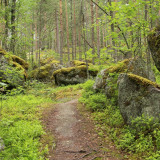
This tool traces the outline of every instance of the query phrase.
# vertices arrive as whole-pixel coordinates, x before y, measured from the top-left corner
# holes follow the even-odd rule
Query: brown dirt
[[[46,131],[51,133],[55,138],[56,142],[56,146],[54,148],[54,143],[51,148],[50,146],[49,159],[52,160],[114,160],[123,159],[120,157],[117,158],[117,156],[115,153],[115,149],[111,145],[110,147],[108,143],[108,148],[104,150],[103,142],[102,141],[95,132],[93,123],[86,117],[85,117],[79,113],[81,112],[77,109],[78,104],[78,100],[73,100],[68,102],[55,105],[54,107],[44,111],[43,116],[43,121],[46,128]]]

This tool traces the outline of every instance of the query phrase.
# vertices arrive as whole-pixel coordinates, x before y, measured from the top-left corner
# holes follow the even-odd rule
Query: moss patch
[[[11,55],[12,61],[17,63],[21,65],[24,69],[28,70],[29,66],[27,62],[21,58],[17,56],[13,55]]]
[[[7,60],[9,64],[16,68],[20,71],[22,71],[22,73],[23,73],[26,78],[27,76],[26,70],[27,70],[29,66],[27,62],[21,58],[17,56],[8,54],[5,50],[0,47],[0,55],[4,56]]]
[[[144,86],[149,86],[149,85],[153,86],[157,88],[160,88],[160,86],[156,83],[149,80],[140,76],[133,74],[128,74],[129,78],[135,81],[135,82]]]
[[[77,66],[86,65],[86,63],[81,61],[75,60],[70,63],[74,66]]]
[[[40,64],[41,62],[41,66],[43,66],[47,64],[54,64],[52,63],[56,64],[55,63],[59,64],[61,63],[53,58],[55,57],[50,57],[43,60],[41,60]]]
[[[34,70],[30,73],[29,77],[34,78],[44,79],[49,77],[51,73],[50,73],[53,67],[53,65],[58,68],[59,64],[59,61],[53,60],[53,58],[50,62],[50,63],[47,64],[42,66],[41,67]]]
[[[71,67],[67,68],[63,68],[58,70],[54,72],[53,71],[53,76],[55,76],[57,74],[61,73],[66,74],[72,72],[70,71],[81,70],[85,71],[86,69],[86,65],[80,65],[82,66]]]
[[[116,65],[112,66],[105,70],[107,71],[104,72],[108,73],[112,73],[117,72],[115,73],[125,72],[125,70],[129,69],[130,70],[133,68],[129,67],[131,68],[127,68],[130,66],[128,66],[130,62],[132,59],[126,59],[120,62]]]

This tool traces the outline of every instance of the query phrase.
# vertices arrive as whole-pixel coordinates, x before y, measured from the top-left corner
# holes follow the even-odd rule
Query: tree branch
[[[93,46],[91,46],[89,42],[85,39],[83,35],[81,34],[82,39],[83,38],[90,48],[93,48]]]
[[[119,25],[116,23],[115,23],[117,28],[118,28],[122,35],[126,44],[128,49],[130,49],[127,39],[124,33],[121,29]],[[93,3],[101,10],[108,16],[110,15],[101,7],[95,2],[92,0],[90,1]]]

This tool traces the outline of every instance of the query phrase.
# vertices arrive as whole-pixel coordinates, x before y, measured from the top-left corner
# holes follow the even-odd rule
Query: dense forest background
[[[78,59],[80,60],[87,56],[91,59],[93,63],[102,63],[107,59],[112,57],[115,62],[129,57],[138,56],[143,57],[147,63],[149,69],[151,58],[149,49],[147,43],[147,37],[149,30],[158,24],[159,10],[160,5],[158,0],[101,0],[85,0],[87,1],[81,0],[78,1],[74,0],[27,0],[29,1],[21,0],[1,0],[0,21],[0,45],[6,50],[25,59],[28,57],[32,64],[41,58],[41,52],[45,50],[50,50],[50,54],[55,54],[62,64],[72,60]]]

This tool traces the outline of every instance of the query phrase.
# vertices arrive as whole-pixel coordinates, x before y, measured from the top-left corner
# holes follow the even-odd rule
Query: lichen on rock
[[[132,74],[120,74],[118,80],[118,104],[120,108],[121,113],[126,124],[131,124],[132,119],[139,117],[143,115],[160,119],[160,91],[159,87],[156,83],[149,80],[145,78]]]

